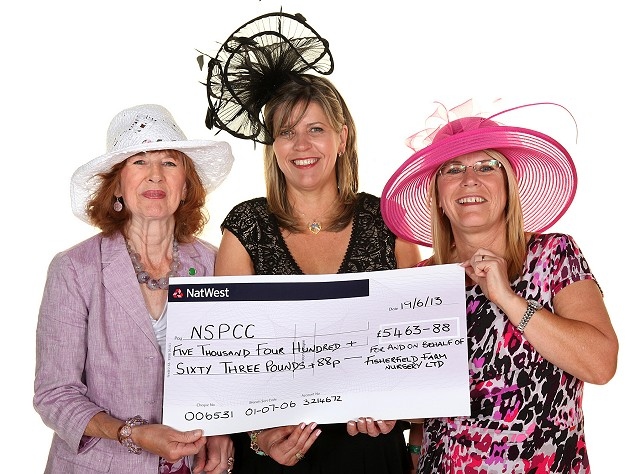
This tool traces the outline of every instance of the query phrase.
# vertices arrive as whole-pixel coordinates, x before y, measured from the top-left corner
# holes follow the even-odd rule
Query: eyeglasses
[[[438,170],[438,174],[445,179],[452,179],[461,178],[469,167],[471,167],[477,175],[485,177],[494,174],[498,169],[502,167],[502,163],[495,159],[489,159],[476,162],[472,165],[464,165],[460,163],[450,163],[443,166]]]

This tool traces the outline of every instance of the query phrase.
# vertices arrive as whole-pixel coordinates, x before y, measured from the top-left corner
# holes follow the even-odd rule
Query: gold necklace
[[[319,216],[306,223],[308,230],[315,235],[319,233],[322,229],[322,223],[319,219],[322,217],[330,210],[338,199],[338,194],[335,199],[331,203]],[[306,216],[304,213],[300,212],[301,215],[304,219]]]

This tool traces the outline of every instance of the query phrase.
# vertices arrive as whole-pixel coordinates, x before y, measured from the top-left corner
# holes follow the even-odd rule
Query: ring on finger
[[[296,459],[299,461],[303,459],[304,458],[304,454],[301,452],[297,452],[295,455]]]
[[[232,466],[234,462],[234,458],[233,457],[229,457],[227,461],[227,465],[230,466]]]
[[[226,473],[228,474],[232,474],[232,469],[230,468],[228,469],[227,469]]]

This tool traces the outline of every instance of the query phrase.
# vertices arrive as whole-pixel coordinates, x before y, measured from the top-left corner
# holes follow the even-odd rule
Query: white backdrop
[[[43,472],[51,435],[32,407],[35,328],[47,267],[54,254],[94,234],[95,230],[73,217],[70,208],[68,181],[76,167],[103,153],[106,129],[112,116],[123,108],[142,103],[159,103],[170,109],[189,138],[212,138],[214,133],[205,128],[206,98],[195,50],[211,53],[236,27],[260,14],[278,10],[305,15],[311,25],[330,41],[336,72],[330,77],[345,96],[358,126],[361,167],[361,189],[379,195],[387,177],[411,154],[403,139],[422,127],[435,99],[452,107],[471,97],[502,98],[510,104],[555,100],[569,108],[578,122],[579,137],[565,114],[556,122],[545,117],[533,122],[533,112],[523,125],[541,129],[561,141],[574,156],[579,176],[578,192],[570,211],[551,229],[573,235],[582,248],[605,293],[606,302],[621,342],[618,374],[607,386],[587,386],[584,400],[587,440],[594,473],[628,472],[635,456],[634,430],[628,413],[635,409],[633,342],[638,331],[637,308],[632,314],[631,283],[637,252],[635,239],[627,238],[638,215],[631,202],[632,185],[638,180],[635,117],[640,103],[637,86],[640,82],[635,61],[640,37],[629,2],[614,0],[603,2],[540,0],[536,2],[396,0],[392,2],[213,0],[115,0],[104,2],[30,0],[7,3],[0,21],[2,136],[5,141],[2,186],[4,269],[0,278],[7,298],[0,322],[4,343],[1,447],[3,462],[29,473]],[[221,133],[218,138],[230,141],[237,159],[230,176],[208,201],[211,221],[203,238],[218,244],[220,221],[235,203],[264,193],[260,147]]]

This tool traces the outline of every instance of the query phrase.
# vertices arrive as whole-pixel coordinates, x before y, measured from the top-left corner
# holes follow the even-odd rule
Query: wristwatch
[[[127,448],[128,452],[135,454],[141,454],[142,448],[135,444],[131,438],[132,431],[132,427],[141,425],[148,424],[148,421],[144,419],[139,415],[137,415],[132,418],[128,419],[118,430],[117,436],[118,440],[123,446]]]
[[[525,328],[528,323],[536,311],[542,308],[542,305],[538,302],[534,300],[527,300],[527,308],[520,322],[517,327],[517,330],[522,334]]]

